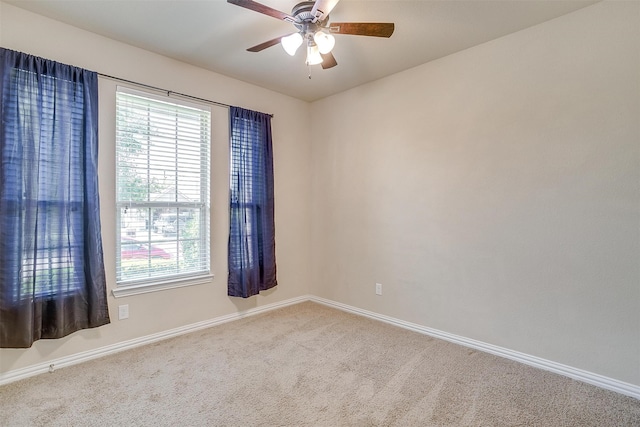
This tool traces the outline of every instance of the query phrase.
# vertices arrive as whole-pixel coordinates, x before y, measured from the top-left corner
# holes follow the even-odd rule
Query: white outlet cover
[[[124,304],[126,305],[121,305],[117,308],[119,308],[119,313],[118,311],[119,316],[119,320],[121,320],[129,318],[129,308],[128,304]]]
[[[382,295],[382,284],[378,283],[376,283],[376,294],[378,295]]]

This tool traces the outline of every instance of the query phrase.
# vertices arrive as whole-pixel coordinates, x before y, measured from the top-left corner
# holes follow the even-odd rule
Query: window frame
[[[213,133],[212,124],[212,113],[210,105],[178,99],[167,94],[160,95],[147,91],[140,90],[125,86],[117,85],[115,93],[115,120],[114,127],[116,131],[115,151],[116,155],[114,167],[117,175],[120,167],[118,156],[118,95],[121,93],[159,102],[206,111],[208,115],[206,142],[206,160],[201,163],[206,169],[200,176],[200,201],[196,202],[136,201],[120,200],[119,185],[116,181],[115,207],[116,221],[115,233],[116,237],[115,253],[116,263],[116,287],[111,291],[115,298],[126,296],[194,285],[210,283],[213,277],[211,263],[210,229],[211,225],[211,158]],[[182,238],[178,231],[174,240],[167,241],[180,246],[183,241],[199,241],[199,247],[205,251],[203,265],[204,269],[191,272],[180,272],[142,278],[124,279],[120,276],[122,239],[124,235],[122,227],[122,211],[128,209],[136,209],[147,210],[146,216],[148,239],[139,241],[140,244],[145,244],[150,247],[156,243],[151,237],[151,232],[153,228],[153,217],[152,210],[165,208],[175,209],[176,215],[180,219],[180,209],[188,209],[198,211],[198,239]]]

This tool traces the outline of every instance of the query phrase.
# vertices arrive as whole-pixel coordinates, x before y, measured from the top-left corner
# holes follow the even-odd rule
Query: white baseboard
[[[355,314],[364,316],[420,333],[478,350],[516,361],[531,366],[555,373],[628,396],[640,399],[640,386],[628,383],[544,359],[516,351],[434,329],[362,309],[311,295],[309,300]]]
[[[276,309],[310,300],[309,295],[286,300],[227,315],[149,335],[134,339],[67,356],[19,369],[0,374],[0,386],[5,384],[62,368],[137,347],[214,326]]]
[[[628,396],[640,399],[640,386],[631,384],[534,356],[430,328],[341,303],[311,295],[306,295],[236,313],[223,316],[146,336],[83,352],[0,374],[0,385],[9,383],[64,367],[80,363],[122,351],[214,326],[235,320],[306,301],[311,301],[397,326],[420,333],[519,362],[531,366],[555,373]]]

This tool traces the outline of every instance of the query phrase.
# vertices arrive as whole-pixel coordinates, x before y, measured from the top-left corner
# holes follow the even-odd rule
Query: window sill
[[[150,283],[118,287],[112,290],[112,295],[116,298],[118,298],[147,293],[183,287],[199,285],[210,283],[214,276],[211,274],[208,275],[178,279],[167,281],[161,281]]]

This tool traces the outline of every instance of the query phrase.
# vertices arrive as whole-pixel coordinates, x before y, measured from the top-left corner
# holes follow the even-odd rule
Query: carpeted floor
[[[317,304],[307,302],[167,340],[0,387],[0,425],[6,426],[401,426],[640,426],[640,401],[528,366]]]

